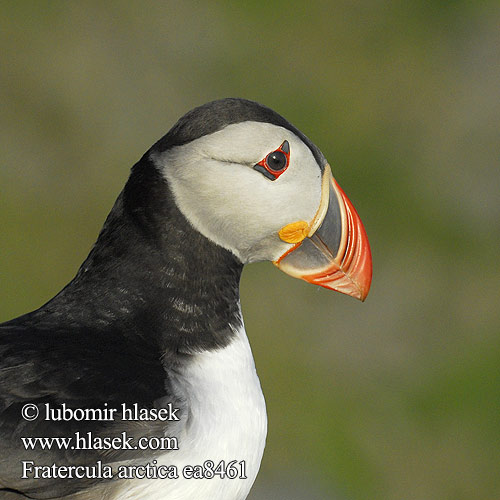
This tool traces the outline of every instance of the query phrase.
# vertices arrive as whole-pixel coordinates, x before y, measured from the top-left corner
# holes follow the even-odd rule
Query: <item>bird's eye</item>
[[[254,166],[254,169],[260,172],[272,181],[276,180],[287,168],[289,164],[290,154],[290,147],[288,141],[285,140],[278,149],[270,153],[262,160]]]
[[[286,165],[287,161],[285,154],[280,151],[276,151],[269,154],[266,158],[266,163],[269,168],[274,171],[278,171],[283,169]]]

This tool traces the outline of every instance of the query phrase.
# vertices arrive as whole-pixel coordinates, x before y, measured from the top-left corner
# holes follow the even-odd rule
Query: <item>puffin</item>
[[[265,446],[267,423],[265,403],[245,329],[239,301],[239,284],[243,265],[267,260],[289,275],[364,301],[371,285],[372,263],[367,234],[355,209],[332,175],[330,166],[319,148],[277,112],[258,103],[240,98],[227,98],[207,103],[188,112],[135,163],[91,250],[72,281],[42,307],[0,325],[0,499],[151,500],[245,500],[256,477]]]

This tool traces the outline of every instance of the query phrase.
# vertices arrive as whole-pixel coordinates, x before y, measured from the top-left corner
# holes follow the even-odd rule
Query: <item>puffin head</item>
[[[372,272],[371,253],[366,233],[357,212],[332,176],[331,169],[321,151],[302,133],[277,113],[257,103],[241,99],[224,99],[208,103],[194,109],[181,118],[167,134],[150,149],[150,157],[167,181],[180,211],[195,229],[213,242],[230,251],[243,263],[269,260],[289,275],[364,300],[369,290]]]

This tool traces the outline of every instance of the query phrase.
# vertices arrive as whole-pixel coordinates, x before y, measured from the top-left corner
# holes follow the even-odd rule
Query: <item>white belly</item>
[[[158,465],[173,465],[178,469],[179,479],[133,480],[125,481],[113,498],[121,500],[220,500],[245,500],[258,472],[264,448],[267,429],[267,420],[264,400],[251,351],[245,332],[242,327],[228,347],[215,351],[198,354],[182,373],[178,373],[173,383],[176,392],[185,394],[189,411],[187,422],[179,437],[179,450],[170,451],[156,459]],[[208,459],[216,465],[223,461],[227,464],[236,460],[238,477],[243,469],[247,478],[222,479],[217,475],[209,479],[188,479],[183,476],[184,466],[203,465]]]

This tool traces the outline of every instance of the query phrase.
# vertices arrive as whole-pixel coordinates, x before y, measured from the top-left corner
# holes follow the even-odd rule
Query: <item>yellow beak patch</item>
[[[287,225],[280,229],[279,234],[280,239],[285,242],[295,244],[300,242],[308,235],[309,229],[309,224],[305,221],[297,221]]]

